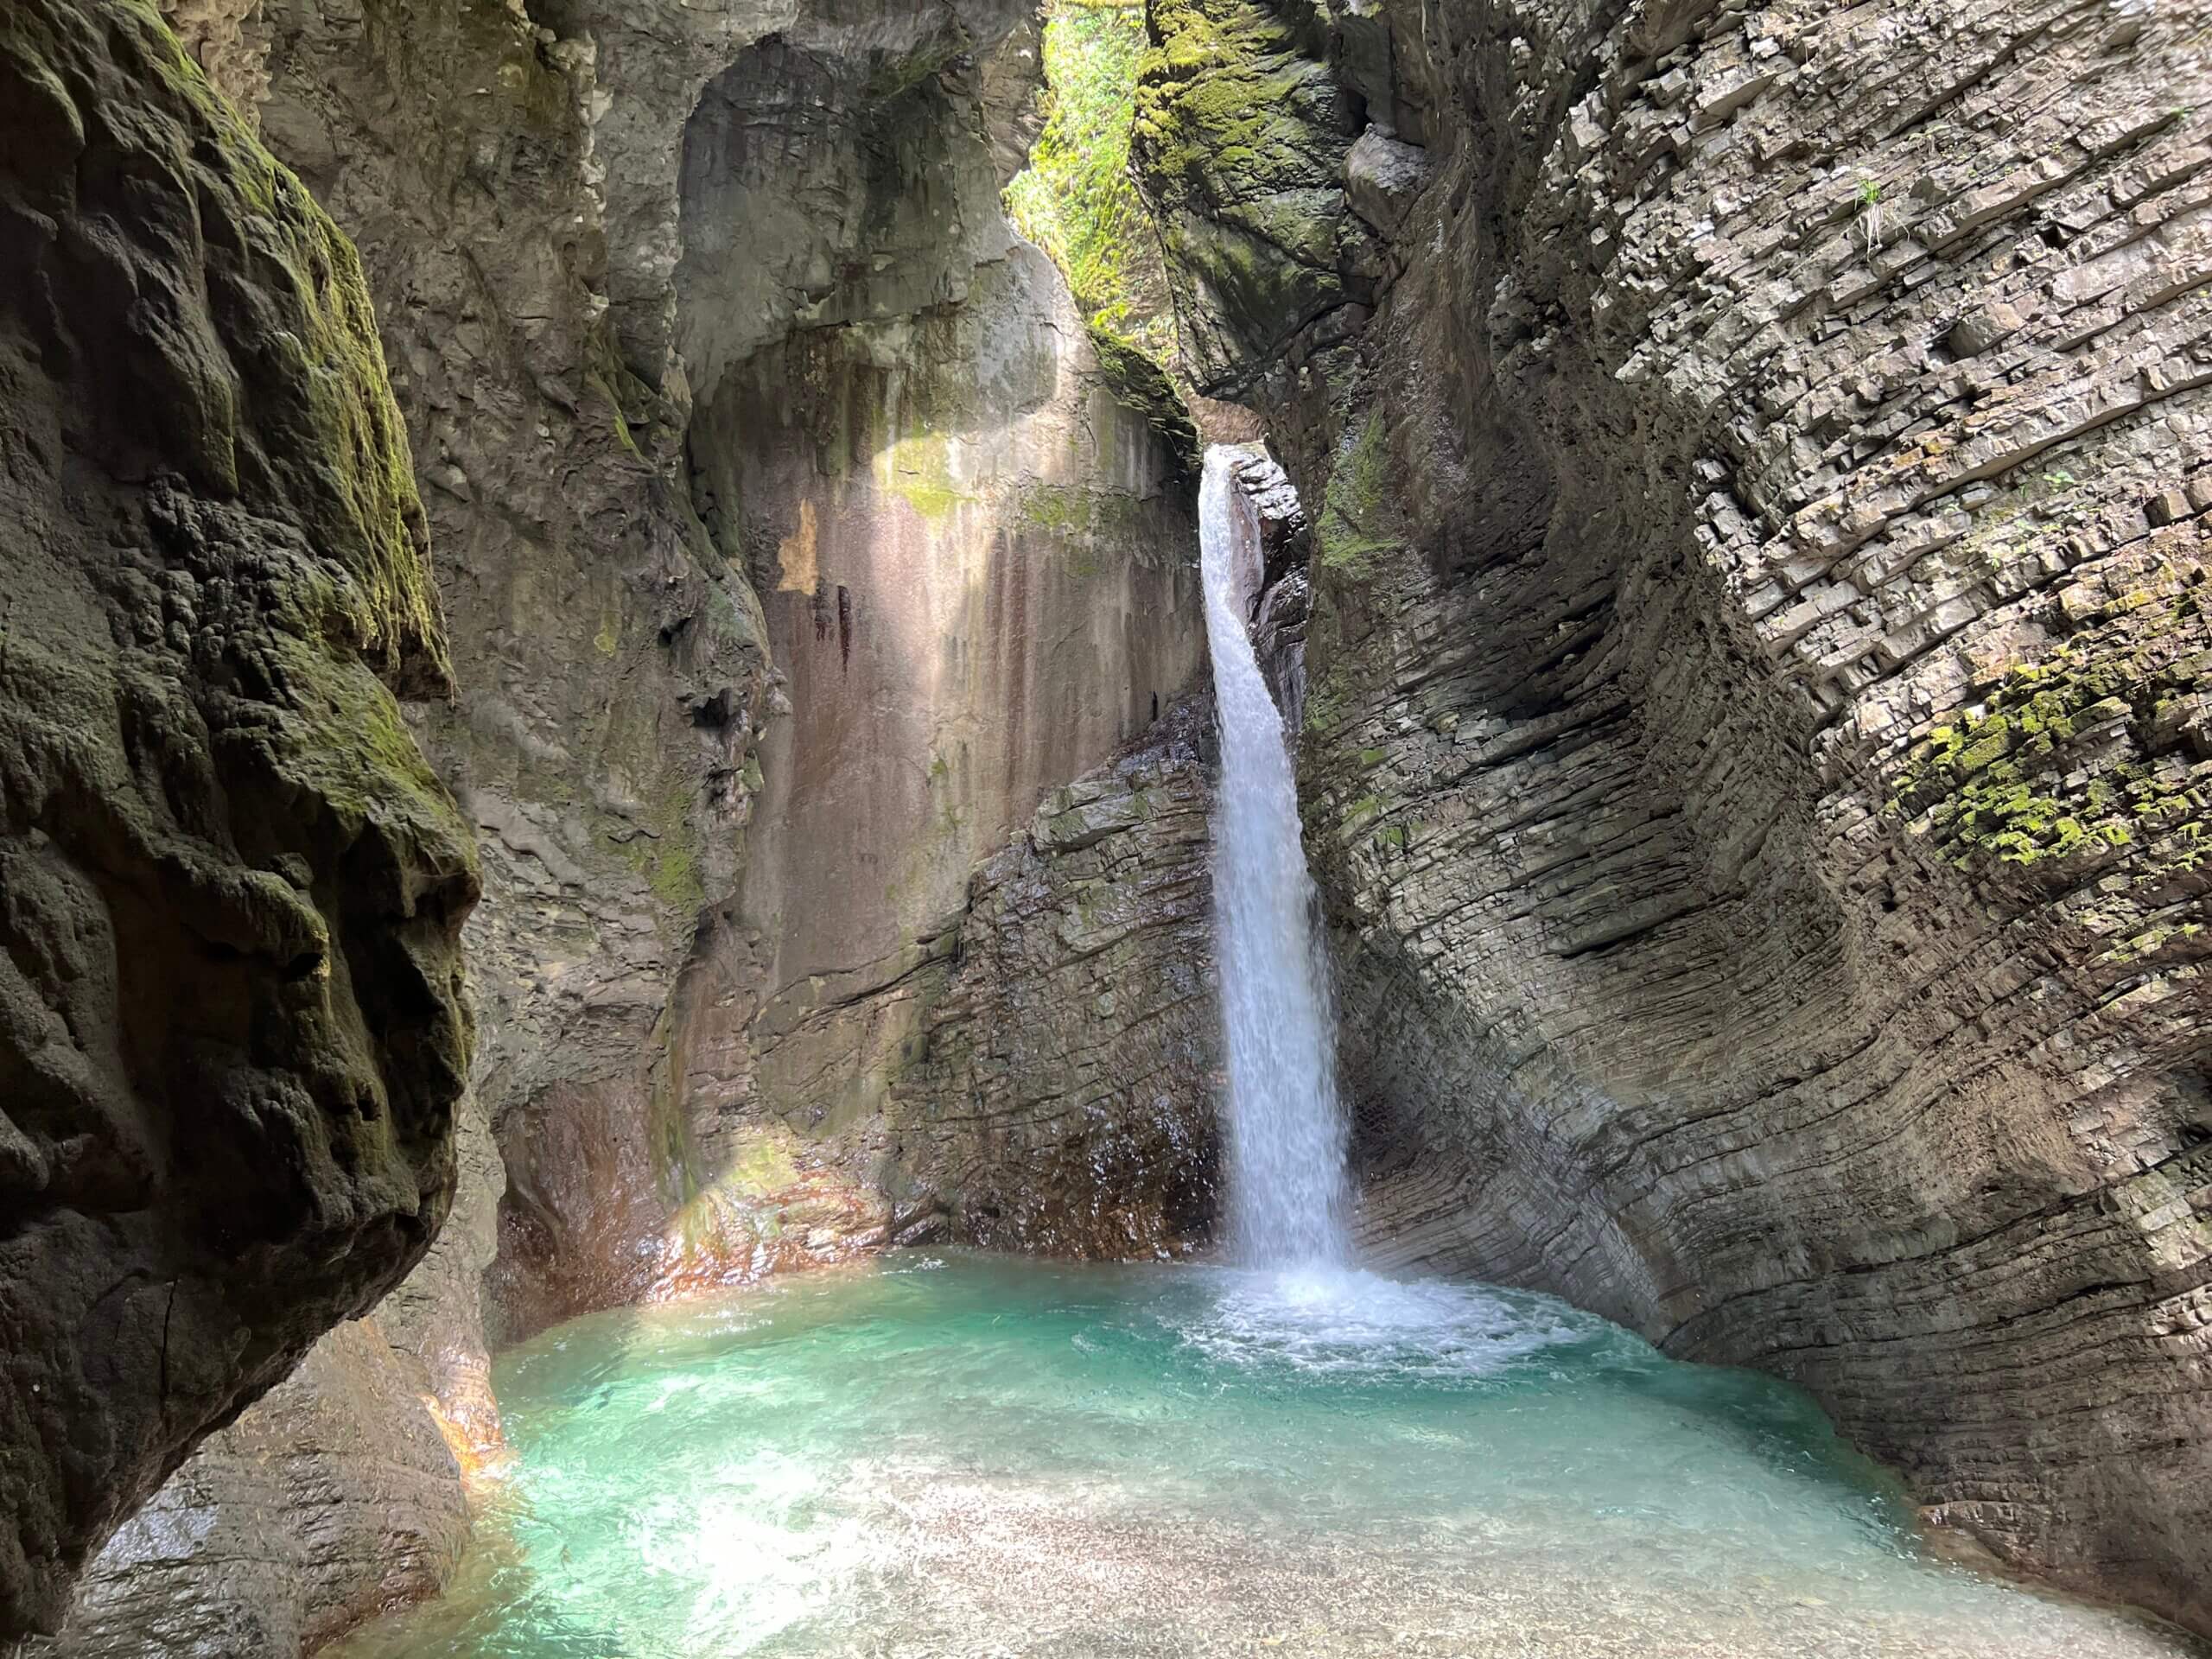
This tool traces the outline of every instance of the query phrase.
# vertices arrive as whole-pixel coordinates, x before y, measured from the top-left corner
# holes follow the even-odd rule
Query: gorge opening
[[[441,1599],[339,1645],[339,1659],[690,1659],[845,1653],[1187,1655],[1285,1649],[1319,1658],[1430,1654],[1463,1659],[1725,1653],[1737,1659],[1853,1653],[1941,1659],[2152,1659],[2176,1650],[2151,1624],[2003,1585],[1930,1553],[1903,1487],[1847,1446],[1802,1392],[1758,1374],[1671,1362],[1626,1331],[1544,1295],[1363,1269],[1348,1239],[1351,1198],[1322,958],[1283,724],[1249,637],[1260,529],[1229,448],[1213,448],[1199,484],[1198,532],[1220,742],[1211,861],[1224,1032],[1226,1215],[1220,1258],[1154,1265],[1056,1264],[960,1249],[916,1249],[753,1289],[571,1320],[501,1356],[496,1376],[513,1459],[492,1483],[469,1559]]]

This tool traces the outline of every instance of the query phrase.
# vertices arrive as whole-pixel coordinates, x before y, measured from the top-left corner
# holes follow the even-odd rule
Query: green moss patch
[[[1329,478],[1317,531],[1317,545],[1320,562],[1326,569],[1354,580],[1363,580],[1374,574],[1380,558],[1402,546],[1402,539],[1390,531],[1393,516],[1389,509],[1389,459],[1379,410],[1373,410],[1355,440],[1341,451]]]
[[[1109,0],[1052,0],[1044,29],[1045,123],[1031,150],[1028,166],[1008,184],[1004,199],[1016,228],[1054,259],[1082,311],[1103,376],[1117,399],[1142,415],[1185,472],[1195,471],[1199,448],[1196,429],[1169,369],[1178,357],[1177,333],[1159,236],[1128,169],[1138,79],[1147,45],[1142,5]]]
[[[1152,0],[1148,11],[1154,41],[1141,64],[1130,152],[1133,166],[1150,204],[1173,279],[1186,346],[1202,388],[1217,395],[1236,393],[1293,334],[1344,298],[1338,245],[1345,211],[1341,172],[1359,118],[1327,65],[1310,13],[1301,18],[1252,0]]]
[[[645,881],[658,899],[680,924],[690,923],[706,901],[696,833],[691,820],[692,785],[680,776],[667,783],[649,803],[639,823],[625,838],[609,836],[619,856]]]
[[[1163,358],[1173,346],[1157,238],[1128,171],[1139,67],[1146,46],[1142,5],[1056,1],[1046,21],[1043,43],[1046,121],[1032,149],[1028,167],[1010,182],[1005,193],[1009,216],[1023,235],[1047,252],[1064,272],[1078,304],[1140,349]]]
[[[1986,860],[2019,866],[2140,847],[2145,874],[2159,880],[2197,861],[2207,803],[2205,769],[2178,753],[2165,715],[2177,699],[2198,692],[2212,664],[2193,584],[2173,572],[2162,592],[2149,588],[2140,603],[2133,591],[2108,607],[2104,620],[2044,660],[2012,665],[1984,702],[1934,727],[1910,752],[1894,779],[1888,810],[1941,844],[1945,857],[1963,866]]]

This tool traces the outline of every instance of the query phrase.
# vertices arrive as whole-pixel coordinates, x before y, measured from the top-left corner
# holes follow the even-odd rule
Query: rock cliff
[[[1118,822],[1104,842],[1035,842],[1035,867],[969,877],[1029,824],[1041,795],[1122,751],[1199,672],[1192,526],[1176,483],[1185,454],[1109,368],[1049,262],[1010,235],[997,199],[1034,130],[1035,20],[1014,3],[896,5],[867,20],[781,6],[413,4],[174,0],[164,9],[186,47],[358,241],[429,523],[461,697],[410,716],[482,842],[484,896],[467,933],[481,1029],[465,1141],[489,1125],[498,1156],[464,1158],[461,1213],[499,1211],[499,1256],[480,1298],[481,1229],[463,1223],[368,1323],[333,1334],[287,1388],[213,1443],[101,1560],[62,1641],[62,1651],[215,1650],[248,1630],[270,1655],[310,1648],[372,1607],[435,1588],[449,1567],[461,1507],[458,1464],[496,1435],[481,1324],[522,1332],[572,1312],[846,1255],[907,1230],[966,1237],[1017,1226],[1073,1249],[1146,1250],[1187,1237],[1205,1208],[1168,1150],[1205,1134],[1202,925],[1187,861],[1204,848],[1191,727],[1078,786],[1159,816],[1164,851]],[[1056,1090],[1008,1103],[993,1058],[1035,1005],[981,964],[1009,944],[979,931],[1003,912],[1038,935],[1027,954],[1133,964],[1173,1054],[1111,1162],[1096,1060],[1065,1020]],[[972,1118],[891,1088],[926,1052],[928,1020],[944,1028],[946,1085],[989,1103]],[[1106,1183],[1123,1166],[1147,1171],[1145,1193],[1109,1201]],[[747,842],[764,793],[774,828]]]
[[[1215,1103],[1219,1090],[1220,1032],[1212,955],[1208,853],[1211,700],[1201,697],[1175,708],[1122,756],[1044,797],[1028,826],[976,873],[938,990],[925,1007],[920,1061],[891,1088],[898,1203],[906,1230],[986,1246],[1106,1258],[1179,1252],[1208,1237],[1217,1205]]]
[[[201,1438],[285,1375],[325,1328],[365,1311],[423,1255],[454,1189],[454,1119],[471,1050],[457,939],[479,886],[467,829],[407,733],[393,696],[443,692],[449,677],[417,496],[353,247],[210,91],[149,3],[20,0],[0,13],[0,1316],[8,1334],[0,1404],[0,1640],[54,1624],[81,1562]]]
[[[741,35],[737,18],[665,5],[557,13],[558,28],[500,4],[327,6],[266,0],[247,29],[262,45],[261,130],[360,243],[435,537],[462,697],[426,718],[423,741],[481,837],[486,893],[467,940],[484,1027],[475,1089],[509,1172],[501,1224],[520,1249],[568,1250],[563,1198],[572,1186],[599,1190],[605,1230],[631,1242],[666,1215],[652,1142],[664,1128],[665,1015],[703,906],[734,880],[747,810],[746,763],[767,712],[768,671],[749,583],[715,553],[690,507],[682,459],[688,401],[671,345],[677,159],[687,111]]]
[[[425,737],[484,840],[486,894],[468,941],[485,1019],[478,1087],[508,1174],[492,1313],[512,1332],[589,1307],[844,1253],[885,1236],[884,1073],[919,1010],[905,969],[959,914],[969,872],[1026,818],[1040,792],[1103,760],[1180,691],[1199,661],[1179,597],[1192,531],[1167,486],[1176,460],[1140,411],[1117,404],[1057,275],[1008,232],[997,196],[1033,130],[1034,17],[1006,0],[893,5],[862,21],[823,8],[615,5],[326,8],[269,0],[245,29],[264,132],[360,239],[438,544],[463,699]]]
[[[440,1591],[455,1567],[468,1536],[472,1494],[463,1476],[505,1454],[483,1333],[481,1287],[494,1251],[501,1177],[487,1125],[467,1098],[457,1113],[458,1176],[454,1209],[424,1259],[369,1315],[324,1335],[288,1378],[207,1440],[113,1536],[86,1570],[58,1638],[32,1641],[10,1659],[125,1659],[156,1652],[169,1659],[294,1659],[370,1618]]]
[[[1255,404],[1316,520],[1302,758],[1308,833],[1338,932],[1370,1236],[1389,1257],[1557,1290],[1697,1359],[1764,1364],[1802,1381],[1948,1524],[2061,1581],[2212,1628],[2212,1128],[2202,852],[2211,763],[2204,574],[2208,397],[2203,13],[2191,6],[1484,3],[1336,8],[1160,0],[1136,148],[1213,386]]]

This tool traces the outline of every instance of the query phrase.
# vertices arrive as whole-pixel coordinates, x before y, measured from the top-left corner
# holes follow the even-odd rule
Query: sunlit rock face
[[[262,130],[361,239],[443,567],[463,698],[424,734],[483,837],[487,895],[470,936],[485,1033],[476,1084],[509,1177],[491,1300],[495,1325],[516,1332],[575,1311],[843,1254],[886,1237],[899,1181],[881,1113],[920,1011],[900,968],[957,919],[970,872],[1027,822],[1040,794],[1107,759],[1173,701],[1198,670],[1191,531],[1160,440],[1110,397],[1058,276],[1008,232],[997,197],[1033,130],[1036,20],[1004,0],[898,6],[861,20],[781,7],[590,6],[418,16],[396,3],[338,10],[273,0],[236,30],[224,5],[181,3],[176,18],[239,89],[259,86]],[[764,848],[747,845],[764,788],[780,827]],[[826,971],[855,1007],[850,1020],[817,1006]]]
[[[923,1052],[921,1018],[937,977],[930,961],[962,916],[971,869],[1027,820],[1044,791],[1086,770],[1140,733],[1195,679],[1203,658],[1192,617],[1192,521],[1144,420],[1108,394],[1079,320],[1048,262],[1026,245],[974,271],[966,300],[944,314],[805,334],[755,357],[725,382],[694,434],[694,453],[713,481],[716,522],[757,551],[771,641],[795,714],[772,731],[763,755],[762,817],[750,844],[741,917],[764,982],[750,1026],[755,1104],[798,1131],[842,1132],[879,1117],[892,1084]]]
[[[973,1211],[919,1172],[942,1148],[906,1138],[893,1090],[928,1052],[931,1012],[962,954],[972,871],[1029,820],[1043,792],[1093,767],[1147,728],[1200,672],[1192,523],[1172,452],[1110,390],[1059,273],[1007,230],[998,200],[1002,162],[979,122],[989,77],[970,67],[921,74],[886,56],[883,29],[773,42],[741,58],[702,100],[687,139],[677,331],[698,404],[690,435],[695,497],[719,546],[753,571],[791,717],[772,726],[760,752],[761,790],[737,906],[710,945],[725,989],[691,1031],[689,1127],[708,1183],[690,1216],[715,1250],[763,1232],[884,1236]],[[1071,1150],[1050,1178],[1026,1154],[998,1173],[1005,1188],[1035,1185],[1023,1216],[1068,1211],[1063,1245],[1087,1236],[1109,1173]],[[863,1200],[841,1215],[823,1213],[823,1184]],[[804,1179],[794,1209],[778,1194],[785,1161]],[[1071,1112],[1057,1131],[1081,1141],[1091,1132]],[[1197,1105],[1185,1090],[1168,1116],[1183,1122]]]
[[[1217,383],[1248,389],[1317,523],[1302,757],[1309,839],[1336,921],[1371,1238],[1384,1257],[1548,1287],[1639,1326],[1681,1355],[1768,1365],[1810,1384],[1860,1443],[1903,1468],[1937,1517],[2066,1582],[2211,1626],[2212,1137],[2205,989],[2206,595],[2205,79],[2197,12],[2006,3],[1929,8],[1382,4],[1313,37],[1224,0],[1168,30],[1138,145],[1202,339],[1230,343]],[[1310,293],[1325,230],[1342,300],[1284,346],[1266,335],[1281,292]],[[1351,143],[1328,99],[1304,90],[1324,57],[1367,124]],[[1343,191],[1320,201],[1300,156],[1334,147]]]
[[[442,693],[448,674],[421,512],[353,247],[212,93],[149,5],[22,0],[0,12],[0,1311],[8,1366],[0,1395],[0,1641],[56,1623],[82,1560],[206,1433],[280,1379],[326,1328],[365,1310],[423,1256],[455,1186],[453,1122],[470,1060],[457,938],[479,887],[467,829],[403,726],[394,696]]]

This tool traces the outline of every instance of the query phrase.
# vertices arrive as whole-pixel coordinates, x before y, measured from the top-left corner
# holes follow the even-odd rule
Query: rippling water
[[[1798,1392],[1757,1375],[1671,1363],[1627,1333],[1543,1297],[1349,1273],[1275,1275],[1204,1266],[1066,1267],[950,1252],[799,1276],[726,1298],[584,1318],[504,1357],[496,1377],[518,1460],[491,1492],[476,1545],[448,1596],[346,1643],[346,1659],[719,1659],[722,1656],[1432,1655],[1595,1659],[1599,1656],[2150,1656],[2185,1651],[2164,1632],[1942,1567],[1916,1553],[1899,1499]]]

